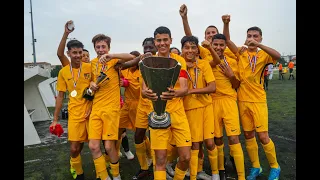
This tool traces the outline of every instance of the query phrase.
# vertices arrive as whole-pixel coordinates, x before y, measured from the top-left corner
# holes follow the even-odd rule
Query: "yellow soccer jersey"
[[[57,83],[57,88],[56,86],[57,91],[61,91],[64,92],[68,91],[69,93],[68,111],[69,117],[69,121],[79,121],[77,122],[85,121],[85,117],[86,109],[88,105],[89,101],[82,97],[83,95],[84,90],[88,87],[89,87],[91,80],[91,65],[88,63],[82,63],[81,68],[72,68],[73,74],[73,78],[70,69],[70,64],[64,67],[59,71]],[[76,90],[77,94],[75,97],[71,97],[70,93],[74,90]],[[74,80],[76,82],[76,86],[74,89]],[[80,74],[78,79],[78,74],[80,70]]]
[[[195,61],[194,63],[194,67],[190,68],[188,68],[188,72],[190,76],[188,80],[188,89],[192,89],[196,81],[197,81],[197,85],[196,88],[204,88],[206,87],[208,83],[215,81],[215,77],[213,73],[210,65],[208,61],[204,61],[198,60],[198,64],[197,65]],[[196,109],[194,108],[204,107],[212,103],[212,99],[210,95],[211,94],[191,94],[184,97],[184,106],[185,110]],[[196,67],[198,67],[197,74],[198,72],[197,79],[197,80],[196,79]]]
[[[263,82],[261,79],[263,75],[264,69],[266,65],[271,63],[275,64],[276,60],[272,59],[272,57],[262,50],[261,50],[257,52],[249,52],[247,51],[243,52],[240,56],[238,53],[238,57],[239,61],[238,63],[240,78],[240,86],[238,90],[238,100],[240,101],[255,102],[266,102],[266,93],[263,87]],[[249,56],[251,60],[253,56],[256,56],[257,58],[256,64],[252,63],[252,68],[249,60]],[[252,70],[254,67],[254,71]]]

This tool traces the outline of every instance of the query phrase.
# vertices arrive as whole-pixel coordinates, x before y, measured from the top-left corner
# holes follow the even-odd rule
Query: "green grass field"
[[[282,169],[280,177],[281,180],[296,180],[296,80],[288,80],[289,74],[285,74],[285,80],[282,81],[278,80],[278,75],[276,71],[273,76],[273,80],[269,82],[269,89],[267,92],[267,96],[269,112],[269,131],[270,137],[275,143],[278,161]],[[63,134],[62,138],[58,138],[50,135],[48,129],[50,122],[41,122],[34,124],[43,143],[39,145],[29,146],[25,146],[24,151],[24,180],[72,180],[69,170],[69,145],[67,142],[67,133]],[[138,171],[139,167],[137,159],[130,161],[125,158],[120,158],[120,172],[123,180],[130,180],[133,175]],[[83,169],[87,180],[95,180],[95,173],[93,161],[87,144],[86,142],[82,154]],[[268,176],[270,168],[262,147],[258,142],[259,148],[260,163],[264,171],[263,175],[257,180],[266,180]],[[246,175],[249,173],[250,163],[244,143],[243,133],[240,137],[245,158]],[[131,151],[135,153],[133,138],[133,133],[129,131],[128,135]],[[207,157],[204,163],[204,170],[210,174],[210,167]],[[227,166],[227,170],[228,176],[235,178],[236,174],[232,172],[231,166]],[[228,157],[229,150],[228,146],[225,146],[225,153]],[[62,120],[61,123],[64,128],[66,128],[66,120]],[[227,138],[224,143],[227,144]]]

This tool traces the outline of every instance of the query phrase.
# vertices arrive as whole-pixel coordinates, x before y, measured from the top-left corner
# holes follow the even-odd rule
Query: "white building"
[[[36,62],[36,66],[38,66],[43,69],[44,69],[49,72],[50,75],[52,68],[50,63],[46,62]],[[35,66],[34,63],[24,63],[24,67],[27,68],[33,68]]]

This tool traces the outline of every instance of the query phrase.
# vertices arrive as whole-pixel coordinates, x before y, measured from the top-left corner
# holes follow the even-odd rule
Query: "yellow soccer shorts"
[[[214,117],[212,109],[212,104],[206,105],[208,106],[193,109],[185,111],[189,123],[191,135],[191,141],[194,142],[201,142],[206,139],[209,139],[214,138]]]
[[[238,104],[241,123],[242,126],[244,131],[251,131],[255,130],[257,132],[263,132],[268,131],[268,110],[267,103],[265,102],[249,102],[239,101]]]
[[[151,106],[141,106],[139,105],[137,109],[136,115],[135,128],[149,129],[148,128],[148,115],[153,111],[153,107]]]
[[[115,108],[111,107],[103,107],[105,108],[100,108],[93,111],[91,113],[89,121],[89,139],[106,140],[118,140],[119,125],[120,115],[120,109]]]
[[[223,127],[225,127],[226,132],[227,136],[234,136],[239,135],[241,134],[239,116],[239,112],[236,100],[229,98],[221,98],[217,99],[213,99],[213,111],[215,123],[215,137],[219,138],[223,136]]]
[[[134,130],[135,125],[135,121],[137,112],[138,100],[126,100],[122,108],[121,107],[120,117],[120,121],[119,128],[124,128],[132,130]]]
[[[160,150],[168,149],[167,148],[169,142],[174,140],[177,147],[191,146],[191,135],[188,120],[185,113],[184,108],[181,108],[176,111],[172,112],[170,112],[171,124],[170,128],[164,129],[154,129],[150,128],[151,149]],[[171,135],[172,137],[174,139],[171,139]]]
[[[68,141],[85,142],[89,141],[88,140],[88,133],[87,128],[88,124],[88,120],[82,121],[80,122],[76,121],[68,120]]]

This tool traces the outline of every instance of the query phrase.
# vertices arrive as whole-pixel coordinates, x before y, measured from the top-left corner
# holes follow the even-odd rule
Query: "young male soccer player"
[[[151,149],[155,149],[156,166],[155,164],[154,179],[157,180],[166,180],[166,173],[165,169],[167,156],[167,147],[171,133],[176,143],[178,150],[179,157],[179,161],[175,169],[174,180],[180,180],[184,179],[186,171],[189,166],[190,156],[191,136],[188,121],[184,110],[182,97],[187,93],[188,89],[187,85],[186,64],[185,60],[180,56],[170,52],[170,44],[172,43],[171,32],[167,27],[161,26],[154,31],[155,45],[158,50],[157,56],[164,57],[169,57],[174,59],[178,61],[181,65],[180,75],[174,88],[169,88],[167,92],[163,92],[160,98],[164,100],[168,100],[166,110],[170,114],[171,120],[171,127],[164,129],[150,129],[151,137]],[[159,97],[148,88],[144,85],[142,95],[147,98],[151,100],[155,100]]]
[[[200,148],[200,142],[204,141],[208,150],[208,154],[212,172],[212,180],[219,180],[218,164],[217,153],[217,148],[215,148],[214,139],[214,119],[212,103],[212,99],[210,94],[215,92],[216,88],[215,79],[210,65],[208,61],[202,61],[198,59],[198,39],[193,36],[184,36],[181,40],[182,50],[182,54],[186,61],[193,63],[193,67],[187,69],[188,79],[188,91],[187,96],[184,97],[184,106],[189,124],[190,129],[191,133],[191,142],[192,140],[190,167],[190,180],[196,180],[197,172],[199,148]]]
[[[240,49],[235,46],[229,49],[238,54],[238,63],[240,78],[240,86],[238,90],[238,102],[240,118],[246,141],[246,148],[253,167],[250,169],[250,173],[246,180],[250,180],[254,179],[262,173],[262,169],[260,165],[258,153],[258,147],[255,136],[255,132],[257,132],[260,141],[262,145],[271,168],[268,180],[274,180],[279,179],[280,171],[280,167],[277,161],[275,146],[273,142],[269,137],[268,130],[268,109],[266,99],[266,93],[263,87],[263,83],[261,79],[265,68],[270,64],[274,64],[281,56],[279,52],[261,43],[262,39],[262,30],[258,27],[255,26],[248,29],[245,45],[249,47]]]
[[[68,140],[70,143],[70,170],[73,178],[79,180],[83,180],[84,178],[80,153],[83,147],[83,143],[88,140],[87,128],[86,109],[90,102],[81,96],[85,88],[89,87],[91,80],[91,66],[89,63],[85,63],[81,62],[83,49],[83,44],[77,40],[72,40],[67,43],[68,52],[67,53],[71,60],[70,64],[69,64],[62,68],[59,72],[57,83],[57,90],[59,93],[56,99],[56,106],[54,114],[54,120],[50,126],[54,129],[59,120],[59,116],[62,106],[63,97],[65,92],[68,91],[69,93],[68,111],[69,115],[68,120]]]
[[[115,143],[118,139],[118,135],[120,115],[120,96],[119,77],[117,72],[114,67],[117,63],[121,63],[132,59],[135,57],[129,53],[115,54],[109,54],[111,38],[103,34],[98,34],[93,37],[92,41],[95,50],[97,54],[97,58],[94,58],[91,62],[93,81],[90,87],[94,92],[93,103],[89,121],[89,145],[94,161],[96,172],[96,177],[104,180],[108,177],[105,158],[102,154],[100,147],[101,140],[104,140],[104,146],[110,158],[110,165],[113,177],[115,180],[121,179],[119,172],[119,158],[118,153],[115,147]],[[101,71],[105,73],[109,79],[97,85],[95,83]]]

